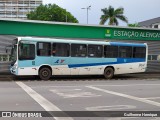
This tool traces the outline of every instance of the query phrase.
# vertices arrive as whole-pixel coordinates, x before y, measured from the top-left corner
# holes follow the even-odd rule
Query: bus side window
[[[122,58],[132,58],[132,47],[130,46],[120,46],[119,49],[119,57]]]
[[[145,58],[146,56],[146,48],[144,47],[133,47],[133,58]]]
[[[102,57],[103,46],[101,45],[88,45],[88,57],[100,57],[98,58]]]
[[[52,55],[55,56],[67,57],[70,56],[70,45],[66,43],[53,43],[52,48]]]
[[[37,45],[37,56],[50,56],[51,54],[51,43],[43,42],[38,42]]]
[[[117,58],[118,56],[118,46],[112,46],[106,45],[108,46],[104,46],[104,57],[109,58]]]
[[[87,45],[83,44],[71,44],[71,56],[74,57],[86,57],[87,53]]]

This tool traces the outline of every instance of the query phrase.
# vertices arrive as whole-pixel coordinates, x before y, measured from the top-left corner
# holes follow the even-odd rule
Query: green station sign
[[[125,29],[121,28],[120,30],[120,28],[116,29],[112,29],[113,28],[109,29],[106,29],[105,32],[105,36],[106,38],[115,39],[119,39],[134,40],[160,40],[160,30],[154,31],[156,30],[152,31],[154,30],[149,30],[133,29]]]
[[[88,39],[97,39],[97,40],[101,39],[105,40],[107,39],[120,40],[159,40],[160,42],[160,30],[156,29],[136,28],[123,27],[119,27],[113,26],[115,27],[105,26],[96,26],[84,25],[76,24],[64,23],[60,23],[48,22],[40,21],[34,22],[36,21],[20,20],[0,20],[0,27],[4,29],[2,30],[0,30],[0,35],[5,35],[24,36],[32,36],[47,37],[66,38]]]

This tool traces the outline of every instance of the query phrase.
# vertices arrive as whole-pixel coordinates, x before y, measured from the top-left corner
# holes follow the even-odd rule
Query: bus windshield
[[[11,54],[11,60],[13,66],[15,62],[16,62],[17,58],[17,45],[15,45],[12,47]]]
[[[31,60],[35,59],[35,45],[34,44],[20,43],[19,46],[19,53],[18,51],[19,55],[19,60]]]

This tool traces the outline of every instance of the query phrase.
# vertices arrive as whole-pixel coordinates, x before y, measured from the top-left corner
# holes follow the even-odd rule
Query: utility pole
[[[66,23],[67,21],[67,10],[65,8],[66,12]]]
[[[86,9],[87,11],[87,25],[88,23],[88,10],[90,10],[91,6],[91,5],[85,8],[80,8],[82,9]]]

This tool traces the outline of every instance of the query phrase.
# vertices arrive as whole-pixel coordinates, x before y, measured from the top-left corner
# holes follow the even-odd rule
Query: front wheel
[[[113,68],[109,67],[104,70],[104,75],[106,79],[110,79],[114,76],[114,72]]]
[[[39,75],[40,79],[45,80],[46,80],[50,79],[51,75],[52,74],[50,69],[45,67],[46,68],[41,68],[39,72]]]

